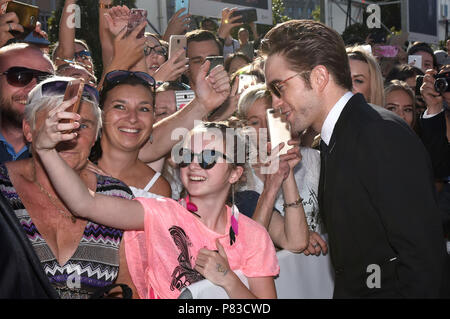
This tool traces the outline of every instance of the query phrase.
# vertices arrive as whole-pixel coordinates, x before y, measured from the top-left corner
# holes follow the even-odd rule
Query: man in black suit
[[[379,107],[368,105],[361,94],[352,94],[352,81],[344,44],[338,33],[319,22],[304,20],[292,20],[277,26],[268,32],[262,44],[262,51],[267,57],[265,66],[266,82],[272,95],[274,108],[280,108],[291,124],[291,129],[299,133],[310,127],[322,134],[322,168],[319,189],[319,202],[329,236],[330,252],[335,271],[335,298],[360,298],[372,297],[383,298],[420,297],[433,298],[442,296],[443,284],[446,280],[446,254],[441,219],[437,208],[430,160],[422,143],[406,123],[393,113]]]

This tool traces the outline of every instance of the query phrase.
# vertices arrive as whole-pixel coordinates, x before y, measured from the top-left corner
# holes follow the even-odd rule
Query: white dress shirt
[[[337,102],[330,111],[327,116],[323,124],[321,131],[321,139],[328,145],[329,145],[334,129],[335,125],[339,118],[342,111],[347,103],[354,94],[349,91],[343,95]]]

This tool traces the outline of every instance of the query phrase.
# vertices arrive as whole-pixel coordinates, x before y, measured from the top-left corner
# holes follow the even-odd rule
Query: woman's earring
[[[153,136],[152,133],[149,137],[149,141],[151,145],[153,142]]]

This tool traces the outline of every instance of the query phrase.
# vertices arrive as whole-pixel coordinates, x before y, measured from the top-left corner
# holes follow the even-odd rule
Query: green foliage
[[[90,48],[94,62],[96,76],[100,78],[102,71],[102,62],[101,47],[99,39],[99,15],[98,2],[91,0],[78,0],[76,4],[80,6],[81,16],[81,28],[76,30],[76,38],[85,40]],[[59,0],[56,11],[53,12],[52,17],[48,19],[49,30],[48,28],[49,40],[53,43],[58,42],[59,24],[65,0]],[[135,0],[113,0],[113,5],[126,5],[130,8],[136,7]]]
[[[279,23],[287,21],[290,19],[288,16],[284,15],[285,7],[283,0],[273,0],[272,3],[272,7],[273,21],[274,25],[278,24]]]
[[[316,6],[316,7],[312,12],[312,16],[315,21],[319,21],[320,23],[320,17],[321,19],[320,15],[321,13],[320,6]]]

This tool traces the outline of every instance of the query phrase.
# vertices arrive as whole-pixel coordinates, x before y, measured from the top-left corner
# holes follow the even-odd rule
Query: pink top
[[[265,228],[243,214],[239,215],[238,221],[239,231],[235,242],[231,247],[228,231],[230,225],[231,209],[227,206],[228,223],[226,227],[227,233],[223,234],[217,233],[206,227],[199,219],[174,200],[167,198],[136,198],[143,206],[145,210],[145,224],[144,231],[128,231],[124,233],[126,256],[130,274],[141,298],[177,298],[183,288],[197,281],[204,279],[194,268],[198,251],[202,248],[217,250],[215,242],[217,237],[225,249],[231,269],[235,270],[239,269],[248,277],[276,276],[279,272],[279,267],[274,246]]]

